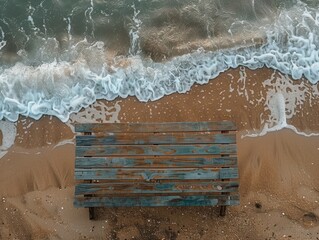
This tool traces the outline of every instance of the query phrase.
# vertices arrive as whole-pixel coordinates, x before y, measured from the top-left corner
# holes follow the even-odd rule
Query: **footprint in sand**
[[[318,218],[314,213],[310,212],[303,215],[303,224],[307,227],[312,227],[317,226],[318,222]]]

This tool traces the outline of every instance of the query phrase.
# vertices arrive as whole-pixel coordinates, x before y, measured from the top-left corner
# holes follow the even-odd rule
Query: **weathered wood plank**
[[[201,133],[195,132],[188,132],[186,133],[169,133],[165,134],[161,133],[156,134],[152,133],[141,133],[131,134],[116,134],[100,136],[76,136],[76,145],[79,146],[106,145],[130,145],[161,144],[211,144],[215,144],[236,143],[236,134],[225,134],[210,132],[205,132]]]
[[[124,123],[100,124],[76,124],[76,132],[83,133],[87,136],[80,135],[76,137],[75,179],[79,182],[75,188],[75,197],[74,206],[79,207],[114,207],[137,206],[201,206],[224,205],[239,205],[238,186],[238,176],[236,140],[236,127],[234,123],[228,121],[218,122],[154,123],[138,123],[128,124]]]
[[[77,207],[134,207],[132,206],[149,207],[174,206],[174,207],[183,206],[205,206],[228,205],[239,205],[239,196],[235,195],[227,196],[228,195],[210,196],[202,195],[196,196],[154,196],[132,197],[92,197],[88,198],[76,197],[74,201],[74,206]]]
[[[131,194],[148,194],[171,193],[208,193],[210,192],[215,193],[219,192],[221,193],[238,191],[238,182],[233,181],[233,182],[212,181],[192,182],[182,182],[165,182],[157,183],[137,182],[115,183],[85,183],[79,184],[75,186],[75,195],[94,194],[98,195],[102,195]]]
[[[234,123],[229,121],[222,121],[218,122],[182,122],[150,123],[97,123],[75,124],[75,132],[114,132],[112,133],[121,132],[127,132],[125,133],[132,132],[176,132],[199,131],[211,131],[232,130],[236,130],[236,127]]]
[[[235,179],[239,178],[238,168],[221,168],[220,171],[220,179]]]
[[[222,167],[226,167],[237,166],[237,157],[226,157],[204,156],[184,156],[176,157],[172,156],[168,156],[153,157],[147,156],[145,157],[80,157],[76,158],[75,163],[75,168],[125,168],[129,167],[130,168],[134,167],[139,168],[151,168],[158,167],[162,168],[181,167],[187,168],[188,167],[194,168],[196,167],[207,168]]]
[[[183,179],[227,179],[238,178],[238,168],[213,168],[209,169],[187,168],[183,168],[155,169],[145,169],[131,168],[115,169],[111,168],[109,169],[75,169],[75,179],[80,180],[92,180],[96,179],[115,180],[119,179],[134,180],[134,179],[147,181],[163,179],[176,179],[174,180]]]
[[[97,157],[102,156],[109,156],[113,155],[120,156],[137,155],[141,156],[168,155],[199,155],[204,154],[208,155],[215,154],[236,154],[237,149],[235,144],[214,144],[216,145],[208,144],[200,144],[196,145],[118,145],[96,146],[76,146],[76,157],[84,157],[93,156]]]

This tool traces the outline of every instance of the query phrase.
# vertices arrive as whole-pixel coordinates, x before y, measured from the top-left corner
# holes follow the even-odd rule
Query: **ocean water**
[[[64,122],[68,121],[72,113],[78,112],[99,99],[113,100],[118,97],[136,96],[141,102],[154,101],[174,92],[185,93],[196,83],[206,84],[228,69],[242,66],[254,69],[265,67],[274,69],[296,80],[301,78],[314,84],[319,81],[319,2],[315,0],[299,1],[293,0],[110,0],[0,0],[0,118],[16,122],[20,115],[38,119],[45,115],[56,116]],[[286,125],[285,118],[280,113],[286,111],[269,109],[281,121],[281,125]],[[277,101],[280,107],[285,100],[280,94],[266,101]]]

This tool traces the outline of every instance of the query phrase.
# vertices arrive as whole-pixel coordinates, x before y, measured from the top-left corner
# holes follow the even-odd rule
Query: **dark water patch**
[[[6,44],[2,50],[4,52],[19,55],[19,50],[25,50],[29,52],[36,51],[39,46],[38,39],[56,38],[61,49],[66,49],[73,43],[72,39],[86,39],[90,42],[103,41],[108,48],[116,51],[119,42],[126,47],[127,53],[131,43],[130,32],[135,30],[134,13],[138,10],[138,17],[142,23],[140,32],[145,46],[144,52],[148,55],[149,51],[147,42],[153,41],[155,37],[161,37],[163,42],[158,49],[183,44],[194,39],[207,39],[227,33],[234,21],[247,21],[253,23],[258,20],[271,17],[276,10],[275,0],[247,0],[235,1],[227,0],[223,1],[173,0],[165,0],[159,1],[151,0],[133,1],[117,1],[84,0],[80,1],[42,0],[25,1],[21,0],[1,0],[0,25],[4,33]]]

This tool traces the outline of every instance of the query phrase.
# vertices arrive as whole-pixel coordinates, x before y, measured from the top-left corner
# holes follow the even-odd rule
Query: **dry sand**
[[[38,121],[22,118],[14,126],[17,131],[14,143],[0,160],[0,239],[148,239],[152,240],[163,239],[228,239],[247,239],[251,240],[280,239],[310,240],[319,238],[319,136],[306,137],[298,134],[289,129],[271,132],[261,137],[242,137],[249,133],[261,129],[265,122],[272,123],[276,120],[269,115],[273,109],[266,104],[272,91],[280,92],[286,96],[286,112],[295,112],[293,117],[287,116],[287,122],[306,132],[319,132],[319,97],[316,93],[318,86],[305,85],[302,81],[287,84],[279,81],[283,76],[268,69],[252,71],[243,68],[228,71],[206,85],[193,87],[188,93],[171,95],[154,102],[140,103],[133,97],[108,103],[103,101],[98,102],[98,112],[102,106],[111,112],[105,116],[94,116],[88,109],[74,117],[67,125],[54,118],[45,117]],[[241,205],[228,208],[226,218],[218,217],[218,208],[211,207],[167,208],[136,208],[98,209],[97,221],[88,220],[88,209],[74,209],[73,204],[74,182],[74,150],[72,124],[75,120],[82,121],[158,122],[165,121],[210,121],[226,119],[235,121],[239,129],[237,134],[238,144]],[[0,131],[0,146],[6,142],[6,133]],[[304,91],[305,100],[301,102],[302,97],[293,96],[296,91]]]

